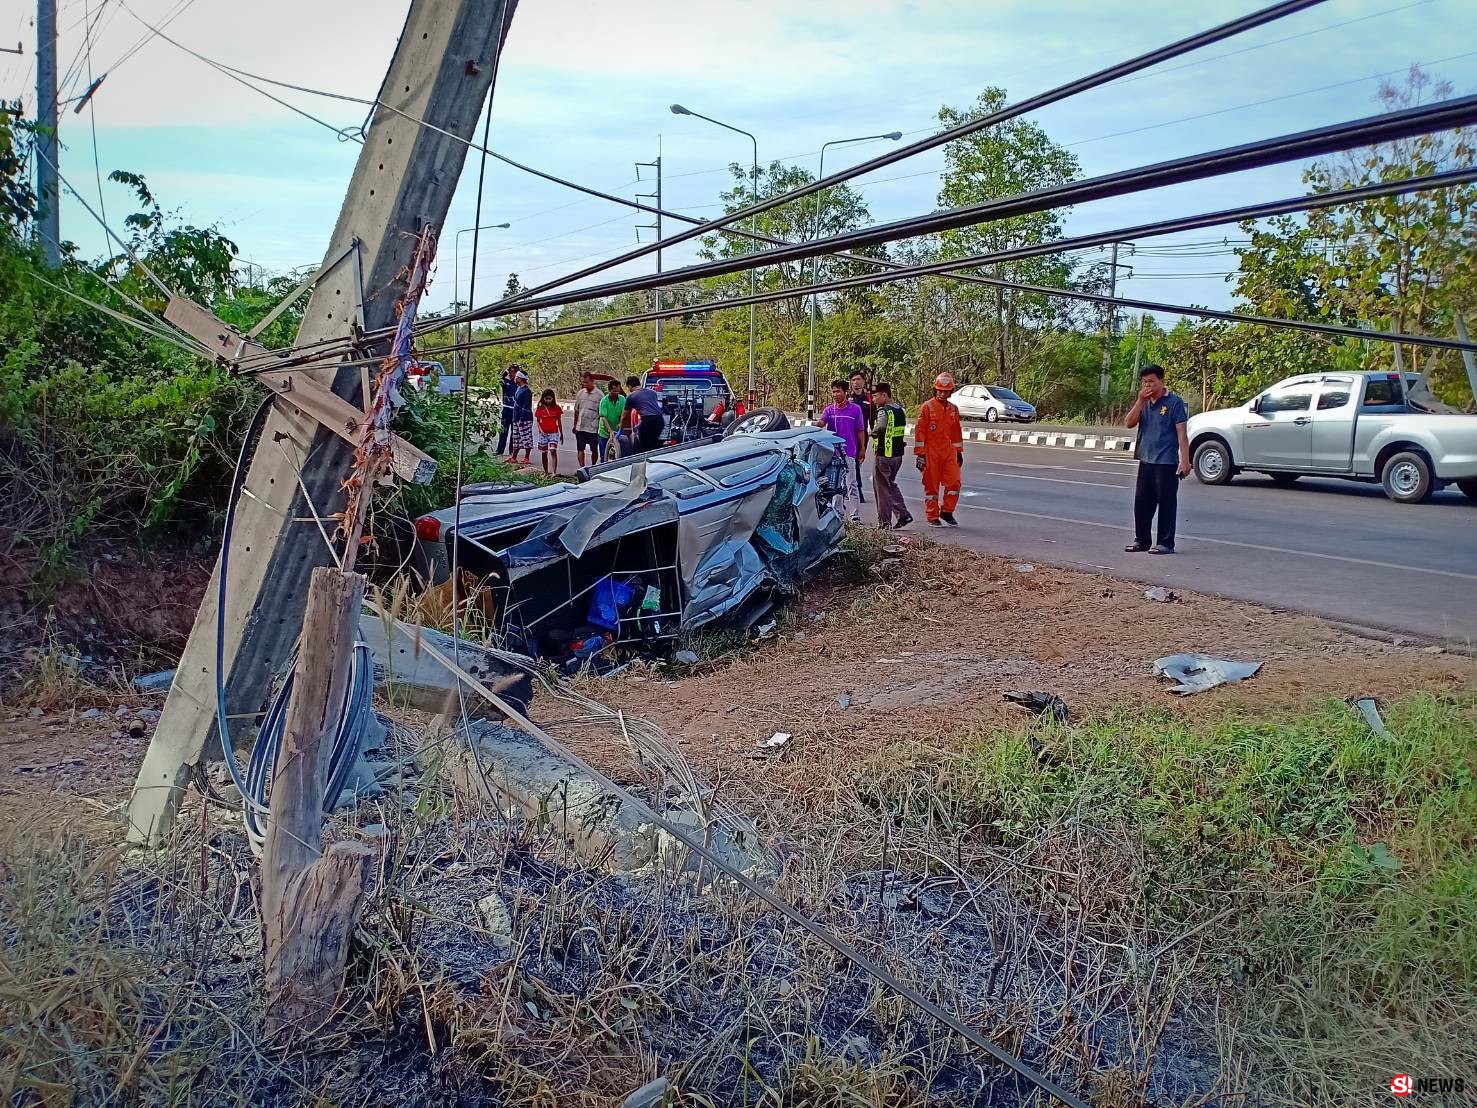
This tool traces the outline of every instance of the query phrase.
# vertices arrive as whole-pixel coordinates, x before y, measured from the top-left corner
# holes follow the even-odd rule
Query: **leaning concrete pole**
[[[517,0],[413,0],[324,259],[341,259],[317,281],[298,335],[299,344],[345,336],[360,313],[366,330],[394,326],[394,309],[420,230],[442,228],[483,103],[490,93],[497,61]],[[328,516],[344,507],[340,483],[351,466],[351,449],[340,437],[280,397],[256,446],[236,513],[224,618],[226,705],[238,735],[252,726],[276,674],[285,668],[302,624],[310,573],[331,560],[313,515]],[[212,576],[157,729],[137,778],[128,813],[130,842],[153,843],[169,829],[193,770],[219,745],[216,722],[217,577]],[[361,409],[365,406],[359,368],[321,369],[309,375]]]

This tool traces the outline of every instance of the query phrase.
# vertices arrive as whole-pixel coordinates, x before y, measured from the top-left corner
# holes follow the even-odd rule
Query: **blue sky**
[[[748,139],[667,111],[673,100],[756,133],[762,162],[777,158],[813,168],[822,141],[898,129],[913,138],[931,131],[939,104],[967,105],[985,84],[1003,85],[1014,100],[1252,9],[1253,3],[1097,3],[1080,0],[810,0],[806,2],[641,0],[623,5],[576,0],[523,0],[511,29],[493,105],[492,147],[519,159],[628,197],[636,192],[634,162],[663,154],[668,207],[703,216],[715,215],[730,161],[749,158]],[[64,97],[85,88],[84,26],[96,16],[91,63],[108,77],[94,101],[100,168],[142,172],[165,204],[198,223],[214,223],[240,245],[242,257],[274,271],[318,264],[359,149],[156,38],[125,56],[147,34],[128,8],[154,23],[186,3],[168,34],[220,61],[280,80],[372,98],[403,20],[406,0],[254,0],[107,0],[59,0],[62,69],[80,63]],[[1078,155],[1087,176],[1371,113],[1379,79],[1419,62],[1466,93],[1477,88],[1477,42],[1470,36],[1473,0],[1333,0],[1275,24],[1045,110],[1033,118]],[[481,235],[477,297],[484,302],[499,293],[510,271],[531,285],[631,247],[641,216],[490,163],[487,170],[483,222],[513,224]],[[1298,166],[1288,166],[1077,208],[1066,222],[1077,233],[1301,192]],[[1223,306],[1230,300],[1222,274],[1235,260],[1187,245],[1182,255],[1123,255],[1134,271],[1121,285],[1131,296]],[[864,177],[856,184],[877,220],[933,210],[943,154],[936,151]],[[472,235],[463,235],[456,255],[454,231],[471,226],[478,156],[469,157],[443,241],[432,306],[465,296]],[[0,36],[24,42],[26,56],[0,55],[0,96],[34,98],[32,3],[16,0],[0,18]],[[62,116],[63,172],[95,205],[97,195],[89,114]],[[360,122],[364,109],[347,103],[275,89],[284,98],[341,127]],[[102,231],[69,197],[62,232],[91,253],[102,251]],[[829,150],[828,170],[871,156],[889,144],[880,141]],[[103,197],[115,226],[128,209],[125,193],[105,183]],[[1179,236],[1187,244],[1219,240],[1223,232]],[[680,247],[667,257],[668,268],[693,256]]]

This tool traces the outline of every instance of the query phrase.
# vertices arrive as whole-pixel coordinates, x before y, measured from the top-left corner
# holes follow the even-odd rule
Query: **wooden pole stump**
[[[329,733],[348,684],[364,589],[363,576],[330,568],[313,569],[282,743],[276,762],[262,865],[262,907],[264,920],[266,1031],[296,1039],[315,1031],[330,1019],[341,992],[349,942],[361,915],[375,852],[363,842],[339,842],[322,852],[323,795]]]

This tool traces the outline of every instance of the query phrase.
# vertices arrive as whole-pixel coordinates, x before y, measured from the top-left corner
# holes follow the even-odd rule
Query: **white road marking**
[[[1057,483],[1128,490],[1130,486],[1125,484],[1076,480],[1010,473],[999,473],[993,475],[999,477]]]
[[[1420,567],[1382,561],[1231,540],[1191,535],[1180,533],[1179,537],[1199,542],[1342,562],[1398,571],[1402,573],[1412,572],[1473,581],[1477,581],[1477,574]],[[1133,528],[1128,526],[996,507],[961,505],[970,509],[1035,519],[1040,519],[1132,533]]]

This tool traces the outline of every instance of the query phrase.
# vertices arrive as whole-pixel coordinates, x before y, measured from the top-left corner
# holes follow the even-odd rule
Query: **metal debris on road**
[[[1192,695],[1223,684],[1240,682],[1254,675],[1261,667],[1262,662],[1239,662],[1203,654],[1176,654],[1157,659],[1153,664],[1154,672],[1175,681],[1176,685],[1170,691],[1180,695]]]
[[[1394,743],[1398,741],[1397,737],[1388,729],[1382,718],[1379,702],[1375,697],[1352,698],[1349,703],[1359,711],[1373,733],[1378,737],[1388,742]]]
[[[1049,716],[1061,723],[1068,723],[1069,713],[1067,704],[1060,696],[1042,691],[1008,691],[1003,694],[1003,699],[1019,705],[1042,716]]]

